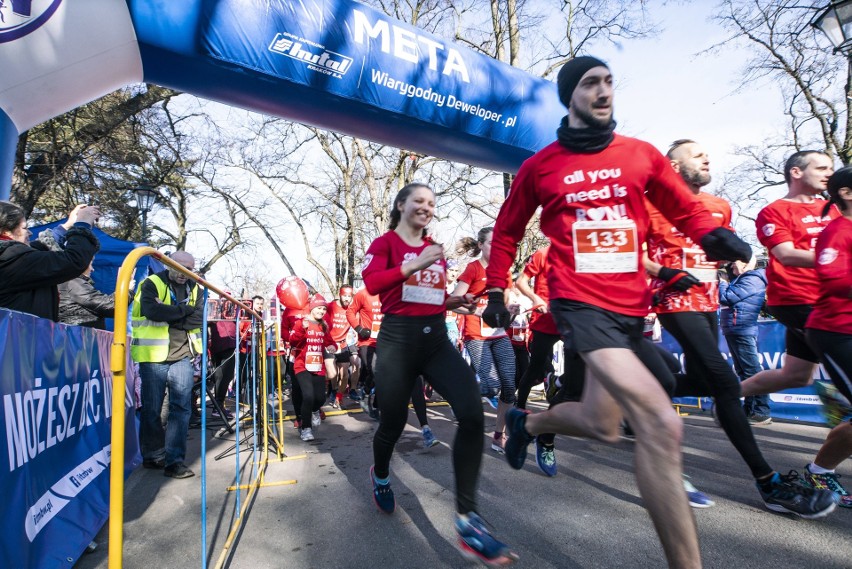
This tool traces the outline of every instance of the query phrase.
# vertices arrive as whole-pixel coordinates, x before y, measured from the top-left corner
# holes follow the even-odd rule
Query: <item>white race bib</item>
[[[639,249],[635,222],[629,219],[622,220],[576,221],[572,227],[575,261],[575,269],[577,273],[634,273],[638,271]]]

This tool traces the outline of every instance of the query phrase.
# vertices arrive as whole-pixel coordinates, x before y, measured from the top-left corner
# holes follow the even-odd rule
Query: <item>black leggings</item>
[[[526,371],[519,381],[516,406],[521,409],[525,408],[532,387],[542,382],[546,374],[553,371],[553,347],[560,340],[560,336],[540,332],[533,330],[529,346],[530,352],[530,360]]]
[[[377,346],[365,346],[358,347],[358,354],[362,363],[361,370],[360,380],[363,384],[364,390],[368,396],[374,385],[374,373],[377,358],[376,356]]]
[[[373,441],[375,477],[384,478],[389,475],[389,464],[395,445],[407,422],[408,404],[418,377],[422,375],[428,378],[433,388],[448,401],[458,422],[458,426],[453,445],[453,463],[455,475],[457,512],[464,514],[476,511],[476,489],[482,460],[484,419],[479,390],[473,371],[449,341],[443,313],[435,316],[421,317],[386,315],[379,333],[377,348],[382,354],[377,363],[374,380],[379,398],[380,422]]]
[[[312,373],[308,371],[298,372],[296,378],[301,394],[300,408],[295,410],[299,413],[301,421],[301,428],[307,428],[311,426],[311,417],[312,413],[320,410],[326,399],[325,395],[326,391],[326,380],[325,376]]]
[[[806,332],[807,340],[815,349],[829,376],[839,392],[852,402],[852,335],[809,328]]]
[[[418,376],[415,382],[414,387],[411,393],[411,402],[421,428],[428,425],[426,401],[424,390],[424,382],[422,376]]]
[[[719,331],[716,312],[682,312],[657,315],[661,324],[678,342],[684,351],[686,375],[680,377],[675,392],[675,396],[712,396],[715,401],[716,416],[729,439],[746,463],[755,478],[762,478],[773,472],[758,447],[740,400],[741,390],[739,380],[729,364],[723,358],[718,348]]]

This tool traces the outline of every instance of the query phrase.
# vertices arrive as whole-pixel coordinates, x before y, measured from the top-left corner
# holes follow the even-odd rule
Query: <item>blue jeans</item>
[[[741,382],[751,377],[762,370],[757,349],[757,337],[748,335],[724,335],[733,359],[736,372]],[[770,416],[770,398],[768,394],[763,395],[745,397],[744,409],[747,415],[756,414]]]
[[[184,462],[186,451],[186,442],[191,409],[191,393],[194,382],[192,365],[189,357],[175,362],[151,363],[139,363],[142,404],[140,430],[140,440],[143,459],[148,460],[165,459],[166,466]],[[160,415],[167,385],[169,390],[169,409],[167,425],[163,427]]]

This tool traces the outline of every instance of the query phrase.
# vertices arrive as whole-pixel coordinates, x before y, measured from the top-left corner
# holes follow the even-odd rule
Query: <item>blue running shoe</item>
[[[547,476],[550,477],[556,476],[557,472],[557,467],[555,453],[555,447],[552,445],[543,445],[537,436],[535,441],[536,447],[536,462],[541,471]]]
[[[439,444],[439,440],[435,436],[429,426],[425,426],[422,430],[423,442],[423,446],[427,449]]]
[[[465,521],[457,515],[455,525],[459,540],[459,546],[463,556],[469,559],[480,561],[489,566],[507,566],[518,560],[519,556],[505,544],[494,538],[486,527],[482,519],[475,513],[471,511]]]
[[[349,399],[355,402],[359,402],[362,398],[358,391],[354,389],[350,389],[348,395]]]
[[[527,447],[534,438],[525,430],[525,424],[528,412],[516,408],[512,408],[505,414],[506,430],[508,437],[504,446],[505,455],[508,463],[513,468],[517,470],[522,468],[526,459],[527,453]]]
[[[802,480],[797,472],[792,470],[786,475],[774,473],[772,479],[765,486],[759,483],[757,485],[761,495],[767,508],[775,512],[790,513],[806,519],[815,519],[823,517],[832,512],[837,507],[837,497],[831,490],[810,488],[802,484]]]
[[[683,474],[683,480],[684,488],[687,494],[689,505],[694,508],[708,508],[714,506],[715,502],[709,498],[706,494],[698,490],[689,480],[689,476]]]
[[[389,483],[381,484],[377,482],[374,472],[374,467],[370,466],[370,479],[373,486],[373,495],[375,503],[378,509],[384,513],[391,514],[395,511],[395,500],[394,495]]]
[[[499,402],[497,396],[490,397],[482,394],[482,401],[488,404],[492,409],[497,410]]]

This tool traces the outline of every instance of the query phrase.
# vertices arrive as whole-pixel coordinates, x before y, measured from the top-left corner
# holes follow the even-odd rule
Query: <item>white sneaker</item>
[[[300,437],[302,441],[313,441],[315,437],[314,436],[311,428],[304,428],[301,432]]]
[[[321,424],[321,416],[319,411],[316,411],[312,413],[311,422],[311,427],[315,429],[317,429]]]

